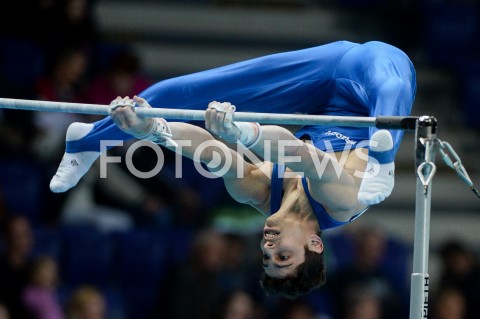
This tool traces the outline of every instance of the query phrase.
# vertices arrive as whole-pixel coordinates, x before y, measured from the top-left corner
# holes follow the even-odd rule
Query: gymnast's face
[[[302,222],[294,219],[282,218],[275,218],[275,215],[271,215],[266,221],[261,242],[261,249],[263,253],[263,265],[266,275],[275,278],[283,278],[294,273],[297,267],[305,261],[305,244],[309,249],[319,253],[323,251],[323,245],[321,239]]]

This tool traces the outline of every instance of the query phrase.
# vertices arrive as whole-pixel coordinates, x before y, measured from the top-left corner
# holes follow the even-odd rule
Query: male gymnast
[[[175,151],[174,141],[189,140],[191,145],[182,148],[182,156],[193,158],[195,148],[206,141],[212,144],[201,155],[200,160],[214,173],[226,161],[228,153],[233,160],[229,170],[222,175],[227,189],[235,200],[249,204],[267,216],[262,243],[265,273],[261,284],[267,292],[295,297],[325,283],[323,244],[320,237],[321,231],[351,222],[363,213],[369,206],[380,202],[390,195],[394,185],[394,159],[403,135],[402,131],[389,131],[372,128],[305,126],[294,133],[280,126],[262,126],[257,123],[232,122],[235,106],[241,111],[357,116],[406,116],[410,114],[416,91],[415,70],[407,55],[397,48],[381,42],[356,43],[341,41],[307,49],[271,55],[159,82],[143,92],[133,100],[118,98],[112,102],[112,115],[95,123],[73,123],[66,133],[66,153],[50,185],[53,192],[63,192],[76,185],[100,154],[100,140],[148,139]],[[139,118],[131,109],[134,104],[140,107],[163,107],[185,109],[204,109],[208,105],[205,126],[207,130],[187,123],[168,122],[164,119]],[[238,142],[258,154],[264,154],[265,140],[270,142],[270,161],[252,165],[237,155],[236,151],[213,137],[214,135],[228,142]],[[298,156],[302,161],[285,162],[279,152],[283,140],[291,142],[283,150],[283,156]],[[318,163],[325,159],[329,163],[318,172]],[[242,166],[244,174],[240,179],[237,175],[237,168]],[[365,169],[367,162],[376,169]]]

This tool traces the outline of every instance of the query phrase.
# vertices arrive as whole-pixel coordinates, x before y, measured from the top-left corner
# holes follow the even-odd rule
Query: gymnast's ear
[[[319,236],[317,235],[310,235],[308,238],[308,243],[307,243],[309,250],[319,254],[323,252],[324,247],[323,242]]]

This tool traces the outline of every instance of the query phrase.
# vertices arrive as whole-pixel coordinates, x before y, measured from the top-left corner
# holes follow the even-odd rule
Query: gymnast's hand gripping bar
[[[323,125],[342,126],[365,127],[373,127],[389,129],[415,130],[418,117],[412,116],[387,116],[369,117],[347,116],[312,115],[300,114],[288,114],[245,112],[235,112],[235,120],[257,122],[264,124],[293,125]],[[102,115],[109,115],[110,107],[107,105],[59,102],[0,98],[0,108],[23,110],[58,112],[87,114]],[[161,108],[135,108],[135,112],[141,117],[161,117],[169,120],[196,121],[201,121],[205,120],[205,111]]]

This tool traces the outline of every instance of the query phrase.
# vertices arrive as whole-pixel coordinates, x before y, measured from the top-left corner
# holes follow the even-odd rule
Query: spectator
[[[130,50],[126,49],[122,49],[113,56],[106,70],[93,79],[88,91],[87,98],[89,103],[98,104],[110,104],[112,96],[132,96],[141,92],[153,83],[145,76],[141,72],[140,60],[136,54]]]
[[[360,286],[350,286],[348,290],[346,291],[344,299],[345,301],[343,315],[342,319],[372,319],[389,318],[383,315],[384,311],[383,312],[384,304],[383,306],[382,301],[378,296],[378,294],[368,287],[367,288]]]
[[[68,319],[106,319],[106,303],[105,299],[103,295],[99,290],[92,286],[81,286],[74,291],[68,300],[67,307],[66,311]]]
[[[50,55],[72,45],[77,45],[88,52],[92,54],[101,39],[100,38],[96,22],[93,13],[93,9],[95,0],[62,0],[57,1],[43,10],[45,14],[44,21],[49,18],[47,27],[43,27],[44,31],[43,34],[39,34],[39,38],[49,52]]]
[[[7,308],[4,304],[0,303],[0,319],[10,319],[9,313]]]
[[[57,274],[57,265],[54,259],[48,256],[39,256],[34,260],[31,272],[30,281],[23,292],[23,301],[26,307],[32,315],[33,319],[62,319],[64,318],[62,310],[56,294]]]
[[[463,296],[466,302],[466,319],[480,318],[480,269],[478,260],[472,251],[463,243],[457,240],[452,239],[443,243],[440,249],[440,254],[442,265],[442,271],[439,284],[440,290],[450,288],[458,290]]]
[[[447,288],[442,291],[434,298],[435,302],[433,304],[433,319],[466,319],[466,301],[464,295],[459,291],[455,289],[451,289]]]
[[[224,265],[222,269],[219,282],[223,291],[227,293],[237,290],[243,290],[251,292],[255,295],[264,294],[259,285],[258,282],[261,273],[258,266],[257,261],[248,249],[250,248],[245,237],[241,235],[232,233],[225,233],[223,237],[228,248],[225,252],[224,257]]]
[[[353,236],[354,240],[353,246],[354,250],[351,262],[337,270],[331,280],[330,288],[332,292],[332,296],[335,300],[335,317],[342,318],[347,318],[352,315],[348,313],[345,305],[351,300],[359,303],[360,307],[364,307],[368,306],[376,315],[378,310],[374,302],[380,301],[382,311],[378,318],[404,318],[407,305],[403,305],[400,292],[396,289],[392,279],[388,276],[386,271],[383,267],[384,258],[386,253],[387,237],[380,229],[370,227],[366,227],[358,230]],[[355,300],[354,292],[363,291],[370,291],[370,299],[362,300]],[[354,312],[357,310],[353,309],[350,311]]]
[[[316,316],[315,312],[312,306],[308,302],[303,299],[299,299],[295,300],[285,300],[281,302],[279,311],[279,315],[281,319],[320,319],[325,317],[320,317]]]
[[[0,189],[0,229],[3,229],[4,224],[6,221],[8,217],[8,213],[6,200],[4,192],[4,191],[1,186]]]
[[[72,46],[63,49],[54,55],[51,56],[51,60],[48,68],[45,74],[38,79],[37,88],[38,99],[52,101],[75,102],[80,102],[82,95],[80,89],[84,84],[89,58],[87,54],[80,48],[76,46]]]
[[[2,137],[0,140],[0,148],[2,149],[1,158],[15,158],[24,157],[31,160],[33,155],[34,143],[36,139],[35,137],[39,135],[39,130],[35,123],[35,115],[34,111],[6,110],[0,110],[0,134]]]
[[[12,217],[6,222],[5,229],[5,252],[0,257],[0,300],[7,308],[12,319],[23,319],[28,318],[28,313],[21,300],[21,294],[28,280],[30,270],[32,249],[34,245],[34,240],[30,223],[27,218],[17,215]]]
[[[235,290],[230,293],[226,294],[219,303],[218,314],[215,318],[220,319],[259,319],[256,315],[256,306],[254,301],[252,297],[246,291],[240,290]]]
[[[133,177],[116,165],[108,165],[108,178],[98,179],[99,165],[95,163],[95,169],[85,175],[79,186],[68,194],[61,212],[61,223],[66,224],[90,224],[104,231],[122,231],[130,229],[135,225],[146,225],[160,228],[169,223],[169,209],[162,200],[142,185]],[[128,192],[122,185],[129,185]]]
[[[158,310],[158,316],[163,318],[180,319],[188,319],[192,318],[201,319],[209,319],[213,317],[218,308],[221,295],[221,291],[218,282],[218,277],[221,270],[224,266],[224,257],[226,247],[224,237],[216,231],[208,229],[204,229],[195,236],[189,260],[185,263],[181,265],[173,267],[166,283],[163,289],[160,290],[166,293],[160,297],[159,303],[162,308]]]

